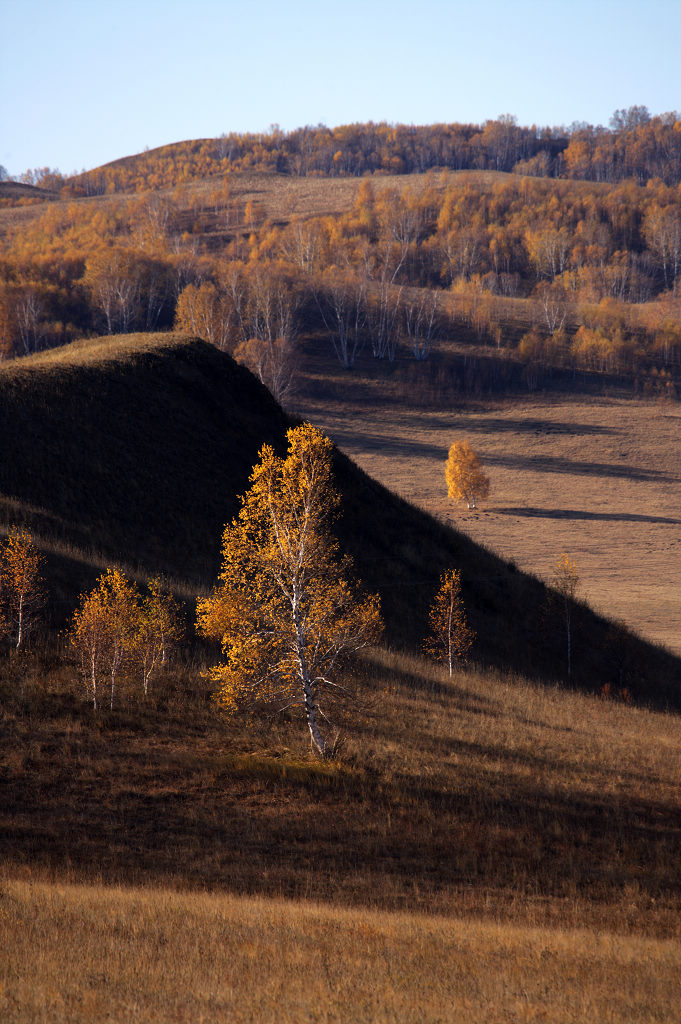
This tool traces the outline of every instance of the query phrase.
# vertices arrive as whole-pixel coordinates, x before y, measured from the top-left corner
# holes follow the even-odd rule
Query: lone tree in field
[[[220,582],[210,597],[198,601],[198,630],[205,636],[220,641],[225,659],[209,673],[219,688],[217,700],[225,711],[269,709],[278,712],[299,708],[304,713],[314,750],[324,758],[334,751],[321,732],[321,721],[329,723],[322,704],[345,691],[331,677],[341,657],[378,641],[382,628],[377,596],[362,596],[348,577],[349,564],[338,557],[338,545],[329,531],[329,521],[340,500],[331,480],[332,443],[310,424],[303,424],[288,431],[288,456],[280,459],[267,444],[262,448],[239,514],[224,530]]]
[[[572,646],[571,623],[572,609],[580,579],[576,564],[566,553],[562,553],[559,558],[552,578],[551,584],[563,603],[566,629],[567,649],[567,677],[571,678],[572,658]]]
[[[12,527],[0,552],[0,583],[6,620],[14,646],[18,651],[39,622],[46,600],[41,572],[44,559],[33,543],[31,533],[24,528]]]
[[[460,576],[458,570],[452,569],[441,575],[440,587],[429,613],[429,635],[424,642],[424,651],[435,659],[447,663],[451,678],[454,662],[464,662],[477,634],[467,625],[461,589]]]
[[[448,494],[454,501],[465,500],[469,509],[477,509],[477,499],[484,500],[489,496],[490,484],[488,476],[484,473],[479,457],[466,441],[456,441],[450,448],[445,470],[445,474],[448,487]]]

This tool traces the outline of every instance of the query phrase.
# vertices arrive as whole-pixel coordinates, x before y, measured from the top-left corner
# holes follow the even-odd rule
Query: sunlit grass
[[[389,1022],[464,1021],[469,1022],[548,1020],[554,1023],[676,1021],[681,985],[678,969],[681,947],[678,941],[517,926],[487,921],[338,909],[312,904],[198,893],[15,882],[4,882],[0,896],[0,1012],[6,1022],[124,1020],[128,1021]]]

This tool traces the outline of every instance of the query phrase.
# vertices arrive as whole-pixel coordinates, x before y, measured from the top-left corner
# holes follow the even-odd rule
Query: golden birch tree
[[[441,576],[439,590],[435,597],[429,613],[429,634],[424,643],[424,651],[436,660],[446,662],[451,678],[454,662],[464,662],[477,635],[467,624],[461,588],[460,575],[456,569],[450,569]]]
[[[563,552],[558,559],[551,583],[563,605],[566,630],[567,652],[567,677],[571,678],[572,664],[572,610],[580,579],[576,563],[570,559],[567,553]]]
[[[100,699],[100,684],[105,662],[105,655],[108,642],[109,622],[102,594],[98,588],[87,595],[81,595],[81,604],[73,616],[70,638],[71,643],[77,654],[89,699],[93,702],[94,711],[98,710]]]
[[[5,614],[13,644],[18,651],[39,622],[46,598],[42,576],[43,557],[33,543],[31,532],[21,527],[12,527],[0,552],[0,582]]]
[[[378,597],[363,595],[349,577],[350,565],[339,557],[337,544],[328,527],[340,500],[331,480],[332,443],[315,428],[305,423],[288,431],[288,455],[280,459],[267,444],[261,450],[238,516],[224,529],[220,581],[210,597],[198,601],[198,631],[220,642],[225,659],[209,671],[218,688],[217,700],[226,712],[269,708],[275,713],[295,709],[303,714],[317,755],[328,758],[334,748],[324,734],[329,724],[328,701],[345,693],[333,675],[342,657],[378,641],[382,628]]]
[[[172,596],[165,588],[161,577],[155,577],[147,582],[147,594],[139,607],[134,642],[134,646],[137,662],[142,671],[143,691],[147,697],[151,676],[159,665],[165,665],[170,653],[180,639],[180,631],[177,605]]]
[[[70,640],[78,653],[89,694],[92,698],[95,710],[98,706],[98,684],[101,675],[108,678],[110,690],[110,706],[113,710],[116,679],[125,662],[133,655],[139,622],[138,590],[118,568],[109,568],[98,580],[92,592],[81,596],[81,604],[74,614]]]
[[[448,487],[448,494],[454,501],[465,500],[469,509],[477,509],[477,500],[484,500],[489,496],[490,486],[489,478],[484,472],[480,458],[466,441],[456,441],[450,446],[445,472],[446,480]]]

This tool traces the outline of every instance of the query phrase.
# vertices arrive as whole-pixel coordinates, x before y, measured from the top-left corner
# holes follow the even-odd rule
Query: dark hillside
[[[62,622],[74,606],[79,588],[109,561],[117,561],[141,573],[163,571],[183,584],[187,595],[211,585],[217,573],[221,528],[234,514],[261,445],[266,441],[283,451],[287,416],[249,372],[208,344],[180,335],[131,335],[78,343],[37,357],[6,363],[0,370],[0,417],[4,454],[0,470],[0,510],[7,523],[25,519],[51,559],[51,587],[57,595],[56,620]],[[394,496],[339,453],[336,468],[343,501],[338,531],[343,547],[353,555],[361,580],[381,594],[390,644],[417,647],[424,633],[426,616],[441,571],[454,564],[461,570],[467,607],[479,638],[474,653],[479,662],[553,681],[564,674],[564,626],[558,604],[548,605],[546,586]],[[574,682],[591,689],[626,688],[637,700],[680,705],[680,661],[579,607],[574,614]]]
[[[262,442],[281,440],[287,422],[281,409],[250,373],[205,343],[174,335],[131,335],[82,342],[33,358],[10,362],[0,369],[0,421],[6,456],[0,468],[0,490],[8,521],[14,517],[17,505],[44,539],[152,571],[164,570],[199,587],[214,578],[221,529],[236,507],[236,495],[244,490]]]

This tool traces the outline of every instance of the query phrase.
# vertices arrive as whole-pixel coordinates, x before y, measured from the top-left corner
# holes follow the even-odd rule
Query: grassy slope
[[[236,494],[246,488],[249,473],[263,441],[281,440],[286,426],[285,416],[258,382],[246,371],[207,345],[178,336],[131,336],[77,343],[39,357],[7,363],[0,371],[2,429],[7,455],[0,469],[0,488],[8,522],[23,511],[47,548],[64,549],[97,568],[111,559],[144,571],[163,571],[187,581],[195,588],[209,584],[216,573],[221,528],[236,509]],[[63,600],[74,599],[66,583]]]
[[[258,730],[215,716],[193,666],[180,664],[145,704],[132,692],[118,711],[95,716],[77,694],[73,669],[25,658],[0,662],[0,847],[0,1014],[10,1020],[97,1020],[113,1013],[138,1020],[214,1018],[304,1020],[372,1019],[452,1019],[553,1019],[673,1020],[678,1007],[679,877],[678,718],[485,673],[459,673],[453,680],[419,660],[378,651],[355,670],[367,700],[350,710],[342,764],[319,765],[309,760],[302,728],[286,722]],[[219,525],[233,508],[263,436],[281,445],[286,419],[252,378],[206,345],[172,337],[97,341],[0,369],[7,457],[2,468],[5,506],[39,526],[46,548],[80,543],[84,576],[98,565],[88,546],[206,583],[213,573]],[[444,558],[462,565],[483,660],[550,667],[554,656],[541,585],[394,497],[339,456],[336,470],[345,495],[341,531],[365,579],[382,587],[392,638],[417,639],[426,600]],[[347,910],[169,893],[162,886],[318,900]],[[678,664],[631,640],[632,649],[657,672]],[[72,556],[52,563],[67,597],[75,582]],[[201,972],[234,935],[236,948],[216,963],[234,976]],[[583,609],[578,616],[600,648],[606,629]],[[448,914],[448,920],[377,914],[379,909]],[[85,890],[35,884],[47,879],[89,882]],[[221,489],[214,498],[195,489],[215,476]],[[108,889],[115,884],[144,884],[143,894]],[[164,506],[176,497],[190,521]],[[297,986],[280,965],[296,964]]]
[[[376,651],[355,670],[362,698],[334,716],[346,738],[340,764],[311,760],[302,723],[282,720],[257,727],[218,715],[205,700],[206,684],[188,664],[155,681],[150,700],[142,700],[138,681],[122,689],[117,711],[95,714],[83,698],[75,669],[0,663],[0,837],[4,869],[11,877],[56,878],[99,884],[151,884],[319,900],[341,905],[492,918],[681,938],[681,838],[678,781],[681,765],[678,717],[478,672],[457,673],[453,680],[420,659]]]
[[[217,569],[221,528],[233,514],[263,441],[283,450],[287,417],[249,373],[209,345],[179,335],[139,336],[86,341],[37,357],[12,362],[0,368],[0,421],[6,454],[0,466],[0,507],[8,523],[25,516],[51,559],[56,621],[69,615],[80,587],[108,562],[117,561],[142,573],[161,570],[184,583],[185,594],[212,585]],[[479,637],[476,655],[480,662],[550,680],[560,677],[564,663],[563,625],[559,606],[548,606],[545,586],[387,491],[338,453],[335,472],[343,495],[343,514],[337,527],[342,544],[354,556],[359,576],[382,596],[389,643],[416,646],[424,634],[428,607],[442,569],[453,564],[461,569],[469,615]],[[619,630],[580,605],[573,624],[583,653],[575,667],[575,682],[593,689],[617,679],[642,701],[679,703],[679,661]]]

